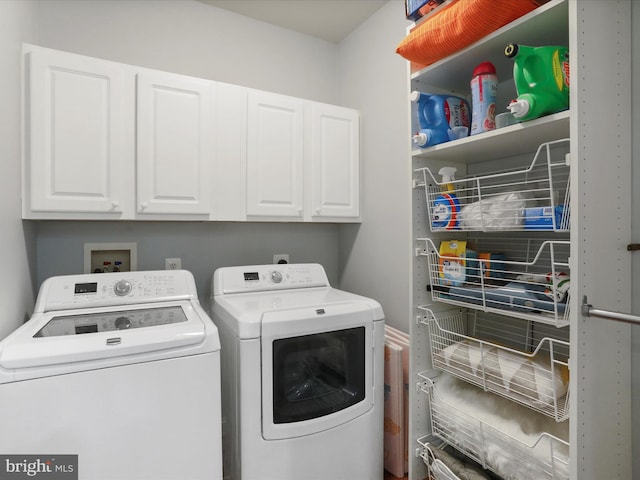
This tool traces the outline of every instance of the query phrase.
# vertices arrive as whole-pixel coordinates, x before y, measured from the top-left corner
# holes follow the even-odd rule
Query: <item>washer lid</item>
[[[203,343],[206,336],[205,324],[190,302],[164,302],[138,306],[118,307],[52,312],[37,315],[0,343],[0,367],[7,369],[16,369],[78,363],[145,353],[169,350]]]

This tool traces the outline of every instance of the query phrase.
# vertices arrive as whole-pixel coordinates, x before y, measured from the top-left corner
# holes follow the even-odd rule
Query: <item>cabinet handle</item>
[[[315,209],[315,211],[316,215],[320,215],[321,211],[321,207],[320,209],[319,207]]]
[[[120,205],[119,202],[120,201],[114,200],[112,202],[112,209],[114,210],[118,209],[119,205]]]
[[[595,309],[593,306],[587,303],[587,297],[583,296],[582,313],[583,315],[589,317],[597,317],[605,319],[640,325],[640,316],[604,310]]]
[[[140,210],[144,210],[147,209],[148,205],[148,203],[146,202],[144,202],[140,204]]]

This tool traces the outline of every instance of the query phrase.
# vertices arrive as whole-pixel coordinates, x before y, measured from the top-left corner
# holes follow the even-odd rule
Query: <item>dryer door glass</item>
[[[273,423],[278,424],[297,422],[322,417],[347,408],[365,399],[365,326],[347,329],[273,340]]]

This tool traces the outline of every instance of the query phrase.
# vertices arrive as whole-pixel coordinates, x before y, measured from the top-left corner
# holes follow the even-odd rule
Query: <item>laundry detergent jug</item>
[[[414,131],[413,141],[415,146],[422,148],[469,136],[470,119],[468,102],[464,99],[450,95],[444,95],[430,94],[414,91],[411,95],[411,100],[415,107],[415,114],[418,121],[419,131]]]
[[[517,121],[525,121],[561,111],[569,108],[569,89],[570,85],[569,66],[569,53],[567,47],[553,46],[530,47],[513,43],[506,46],[504,53],[509,58],[513,58],[514,62],[513,75],[518,97],[507,106]]]

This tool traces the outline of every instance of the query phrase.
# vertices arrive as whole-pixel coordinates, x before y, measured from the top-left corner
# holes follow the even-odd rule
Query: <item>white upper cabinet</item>
[[[312,219],[322,221],[330,217],[359,217],[359,187],[360,163],[359,140],[359,113],[354,110],[327,104],[311,102],[310,107],[311,116],[310,125],[310,175],[308,192],[310,192],[310,214]]]
[[[137,74],[137,199],[136,210],[138,214],[210,214],[209,168],[212,163],[212,145],[214,137],[213,118],[213,82],[175,74],[153,71],[142,71]]]
[[[250,90],[248,96],[247,163],[247,218],[262,217],[255,219],[288,220],[298,218],[305,221],[359,221],[359,197],[360,163],[359,140],[359,113],[351,109],[285,96]]]
[[[26,55],[25,68],[27,87],[25,97],[25,125],[30,129],[25,144],[29,159],[24,170],[24,218],[37,218],[39,212],[57,212],[106,214],[108,218],[121,218],[126,204],[125,198],[126,178],[125,163],[132,159],[125,147],[125,131],[132,127],[128,117],[130,113],[125,106],[125,69],[120,64],[46,49],[34,49]]]
[[[25,45],[24,91],[25,133],[23,188],[23,219],[43,219],[289,221],[359,222],[359,113],[353,110],[229,84],[142,68],[34,46]]]
[[[273,216],[303,219],[304,211],[304,198],[303,194],[304,182],[304,101],[297,98],[251,90],[248,95],[247,166],[247,216]]]

